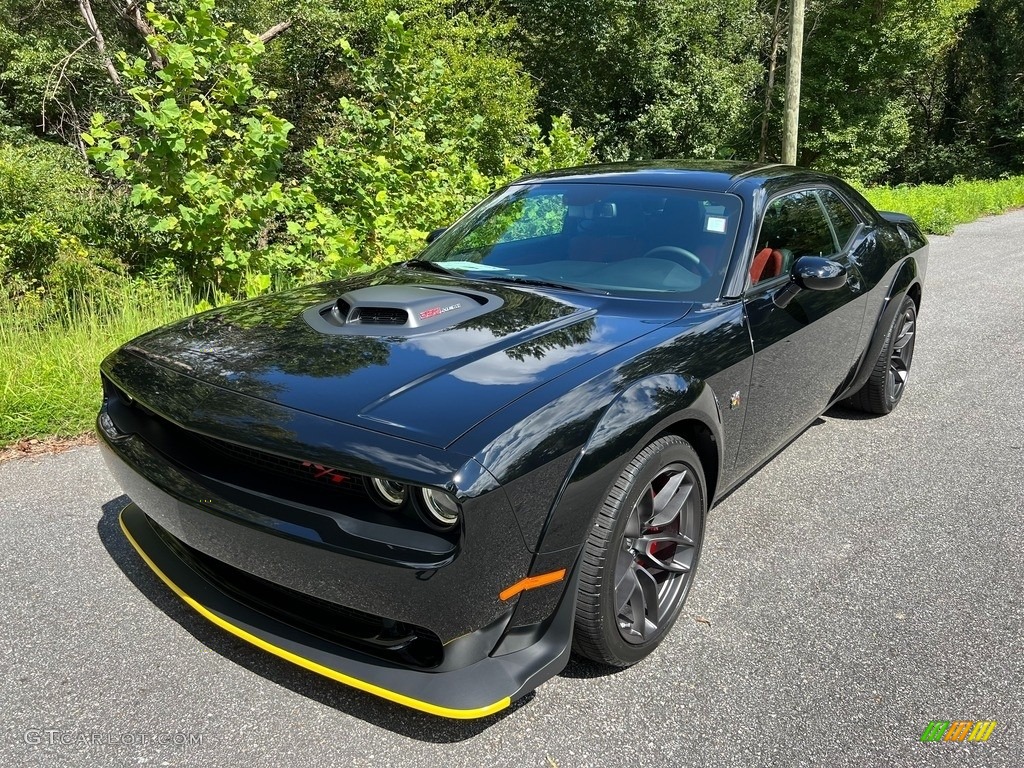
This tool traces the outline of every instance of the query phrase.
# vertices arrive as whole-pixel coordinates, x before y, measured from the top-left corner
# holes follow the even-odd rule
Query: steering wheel
[[[701,277],[706,279],[711,277],[711,271],[702,263],[697,255],[683,248],[669,245],[662,245],[654,248],[643,254],[643,258],[655,258],[662,254],[671,254],[682,258],[691,263],[692,267],[691,271],[696,271]],[[689,268],[689,265],[680,265]]]

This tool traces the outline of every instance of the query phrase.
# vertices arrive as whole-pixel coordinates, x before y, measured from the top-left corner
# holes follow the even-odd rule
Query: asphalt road
[[[0,464],[0,713],[3,723],[0,765],[393,766],[917,766],[1024,766],[1024,407],[1024,211],[964,226],[951,238],[934,238],[912,378],[900,409],[887,419],[862,419],[850,413],[829,413],[711,514],[701,571],[683,616],[667,642],[648,662],[611,675],[578,661],[511,710],[481,722],[446,721],[411,712],[313,675],[238,641],[194,614],[155,579],[125,542],[115,520],[125,501],[93,448],[80,448],[57,457]],[[998,720],[987,744],[921,743],[918,739],[929,720]]]

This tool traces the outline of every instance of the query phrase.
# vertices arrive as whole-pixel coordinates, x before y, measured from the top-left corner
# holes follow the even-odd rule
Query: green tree
[[[955,39],[964,14],[977,0],[897,0],[885,3],[851,4],[833,0],[817,0],[808,5],[804,53],[798,164],[815,167],[866,182],[882,180],[913,138],[915,116],[928,96],[927,88],[934,75],[932,70]],[[771,142],[772,147],[780,147],[781,139]]]
[[[45,317],[72,307],[121,279],[126,267],[121,258],[131,261],[131,245],[120,237],[132,229],[124,215],[123,201],[108,193],[90,176],[85,162],[72,149],[36,139],[26,139],[19,147],[0,142],[0,300],[11,300],[30,315]]]
[[[349,63],[354,96],[340,99],[334,129],[306,153],[310,189],[315,199],[330,207],[336,220],[351,231],[361,250],[360,259],[373,268],[412,255],[422,247],[425,234],[432,228],[448,224],[500,183],[529,171],[582,162],[589,156],[590,144],[574,133],[567,121],[557,119],[547,139],[536,125],[526,127],[527,143],[502,158],[502,174],[488,176],[477,164],[486,121],[478,115],[455,120],[449,106],[457,99],[456,85],[445,77],[444,61],[439,58],[424,64],[417,54],[414,36],[397,14],[388,14],[379,49],[373,57],[363,56],[344,40],[339,44]],[[291,233],[299,234],[300,226],[291,224]]]
[[[519,21],[525,65],[538,81],[540,110],[548,117],[567,112],[578,126],[597,138],[597,155],[606,158],[728,155],[745,116],[745,107],[761,72],[751,44],[759,30],[754,0],[726,0],[713,4],[694,0],[666,3],[596,0],[569,3],[562,0],[511,0],[504,5]]]
[[[131,185],[131,201],[146,214],[154,242],[168,250],[176,264],[198,290],[210,286],[237,292],[246,271],[266,272],[274,251],[268,248],[268,232],[275,217],[287,211],[291,196],[278,177],[291,125],[273,113],[269,105],[276,95],[257,84],[251,69],[265,48],[259,38],[244,30],[239,34],[214,20],[214,0],[199,0],[178,19],[150,10],[149,18],[155,30],[146,43],[162,63],[159,69],[147,65],[147,58],[120,56],[120,74],[136,107],[129,127],[97,114],[84,140],[89,146],[89,155],[102,171]]]
[[[220,8],[224,16],[249,29],[262,28],[286,17],[293,22],[287,33],[278,38],[257,66],[257,74],[281,95],[274,109],[296,126],[291,138],[297,154],[314,145],[317,138],[329,132],[336,119],[336,105],[341,97],[359,98],[358,85],[350,76],[349,58],[338,44],[343,39],[362,56],[372,58],[386,42],[388,13],[398,12],[409,35],[409,58],[425,68],[437,59],[442,63],[440,79],[451,99],[447,108],[453,124],[460,124],[478,114],[484,119],[474,159],[485,173],[500,173],[503,156],[528,140],[528,127],[535,117],[535,88],[516,57],[514,46],[514,20],[482,3],[468,3],[463,0],[266,0],[242,3],[236,0],[221,0]]]
[[[945,99],[935,126],[930,178],[943,181],[942,172],[975,177],[1024,172],[1024,46],[1021,42],[1021,31],[1024,26],[1024,2],[1020,0],[982,0],[967,18],[962,35],[945,60]]]

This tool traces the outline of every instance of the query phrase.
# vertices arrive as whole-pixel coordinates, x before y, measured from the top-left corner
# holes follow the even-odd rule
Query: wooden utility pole
[[[804,32],[804,0],[791,0],[789,42],[787,64],[785,101],[785,117],[783,141],[782,160],[785,164],[795,165],[797,158],[797,143],[798,137],[802,55]]]

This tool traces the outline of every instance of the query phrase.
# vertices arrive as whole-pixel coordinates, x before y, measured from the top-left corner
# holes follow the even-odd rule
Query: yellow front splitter
[[[155,530],[155,524],[133,503],[121,511],[120,524],[125,536],[143,560],[168,587],[204,618],[245,641],[297,665],[341,683],[402,705],[434,715],[460,719],[474,719],[488,716],[507,708],[512,700],[530,689],[516,670],[502,670],[499,661],[489,658],[463,669],[443,673],[422,672],[371,660],[367,657],[297,629],[265,615],[229,596],[179,558]],[[491,699],[486,689],[500,687],[511,692]]]

